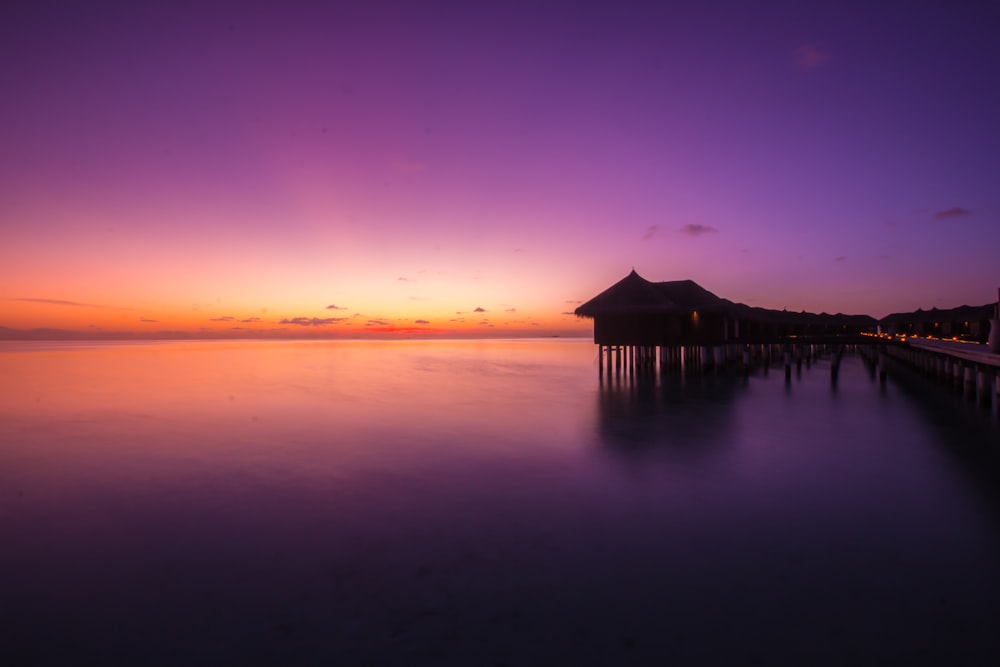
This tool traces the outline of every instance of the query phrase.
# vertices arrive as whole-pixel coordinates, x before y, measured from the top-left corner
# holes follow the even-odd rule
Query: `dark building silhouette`
[[[995,316],[996,304],[987,304],[980,306],[972,306],[964,305],[956,308],[942,309],[933,308],[929,310],[920,309],[910,312],[891,314],[879,320],[879,325],[884,332],[891,334],[927,336],[946,338],[953,337],[981,342],[985,342],[989,334],[991,321]]]
[[[876,330],[876,321],[869,316],[781,311],[754,307],[721,298],[690,280],[649,282],[633,270],[630,274],[576,309],[577,316],[594,319],[594,342],[600,345],[655,346],[719,345],[729,343],[759,343],[774,342],[793,337],[819,337],[862,333]]]

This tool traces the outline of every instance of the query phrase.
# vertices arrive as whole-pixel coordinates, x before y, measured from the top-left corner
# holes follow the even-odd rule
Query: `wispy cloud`
[[[691,236],[698,236],[713,233],[717,233],[718,229],[712,226],[699,224],[689,224],[682,225],[678,230],[682,233]]]
[[[831,57],[829,52],[822,49],[817,44],[805,44],[794,50],[795,60],[800,67],[804,69],[813,69],[828,61]]]
[[[364,326],[368,327],[375,326],[387,326],[390,324],[388,321],[377,319],[370,319]]]
[[[505,312],[507,312],[511,313],[516,312],[516,308],[510,307],[512,308],[509,308],[505,309]]]
[[[654,238],[656,234],[660,231],[661,227],[658,225],[650,225],[642,236],[640,240],[650,240]]]
[[[346,310],[347,308],[348,307],[343,307],[335,305],[336,304],[333,304],[326,306],[326,309],[339,310]]]
[[[937,211],[933,214],[933,220],[942,220],[963,217],[972,215],[974,211],[960,207],[953,207],[945,210]]]
[[[262,318],[256,317],[251,317],[244,319],[240,320],[241,323],[251,323],[260,322]]]
[[[19,298],[9,298],[4,300],[24,302],[40,303],[44,304],[53,305],[71,306],[76,307],[100,307],[89,304],[72,301],[64,300],[41,298],[35,298],[21,297]]]
[[[838,256],[833,259],[834,262],[845,262],[847,261],[847,257],[845,256]]]
[[[487,312],[486,310],[481,307],[476,307],[473,312],[479,313],[483,313]]]
[[[132,308],[118,307],[67,300],[29,297],[10,297],[3,300],[62,306],[77,307],[120,310],[135,310]]]
[[[223,316],[221,317],[213,318],[209,318],[209,321],[218,322],[231,322],[235,321],[235,318],[231,316]]]
[[[294,317],[296,318],[284,318],[279,321],[279,324],[289,324],[301,326],[313,326],[315,327],[329,325],[349,319],[344,317],[322,318]]]
[[[141,318],[140,316],[139,321],[145,323],[157,323],[158,321],[159,320],[142,317]]]
[[[415,320],[415,324],[424,325],[430,324],[429,320],[419,319]]]

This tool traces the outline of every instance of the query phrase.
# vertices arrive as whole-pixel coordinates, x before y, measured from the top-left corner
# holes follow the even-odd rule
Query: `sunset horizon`
[[[428,337],[587,336],[588,324],[572,315],[575,307],[634,269],[652,281],[691,279],[723,298],[768,309],[871,315],[990,302],[999,283],[1000,207],[994,181],[1000,166],[1000,97],[993,86],[998,60],[983,14],[969,7],[914,8],[906,13],[865,5],[845,9],[774,2],[752,9],[728,5],[612,7],[505,4],[500,7],[385,2],[288,8],[215,3],[137,7],[126,3],[21,5],[8,14],[0,47],[7,100],[0,117],[0,326],[7,337]]]
[[[866,1],[316,0],[35,0],[5,4],[0,25],[0,528],[0,665],[350,665],[495,665],[982,665],[996,663],[1000,556],[1000,62],[998,8],[985,2],[883,3]]]

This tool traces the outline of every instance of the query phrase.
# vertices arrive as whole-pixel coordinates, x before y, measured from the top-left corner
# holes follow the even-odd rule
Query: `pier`
[[[997,406],[1000,411],[1000,355],[989,350],[988,346],[954,341],[895,337],[874,337],[881,345],[876,344],[865,350],[870,359],[873,351],[911,366],[940,383],[961,392],[964,397],[985,407]],[[877,362],[884,368],[884,359]]]
[[[752,307],[721,298],[689,280],[654,283],[640,276],[633,270],[628,276],[576,309],[576,315],[594,319],[594,338],[598,348],[598,363],[601,373],[702,372],[736,364],[745,370],[757,365],[769,366],[782,360],[788,369],[810,363],[815,356],[832,350],[836,353],[846,345],[866,342],[862,335],[875,329],[876,321],[869,316],[836,315],[781,311]]]
[[[953,323],[939,315],[952,311],[919,311],[937,316],[919,320],[923,330],[957,332],[958,326],[976,332],[989,329],[991,345],[914,336],[914,325],[899,314],[890,317],[893,326],[910,334],[881,334],[879,322],[869,316],[798,313],[751,307],[721,298],[689,280],[653,283],[634,272],[575,310],[578,316],[594,319],[594,340],[598,347],[597,363],[601,379],[657,374],[698,374],[734,368],[747,374],[757,367],[767,373],[772,366],[783,367],[786,381],[820,357],[830,357],[831,382],[837,383],[841,356],[848,351],[858,351],[883,383],[888,359],[899,361],[961,391],[969,399],[1000,410],[1000,354],[992,350],[1000,334],[977,312],[988,307],[955,309],[954,317],[980,317]]]

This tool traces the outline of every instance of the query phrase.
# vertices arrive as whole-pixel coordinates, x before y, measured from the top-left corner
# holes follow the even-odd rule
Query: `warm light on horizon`
[[[150,328],[193,336],[290,328],[302,335],[446,335],[563,335],[588,329],[569,312],[635,269],[651,281],[691,279],[721,297],[769,309],[871,315],[989,303],[1000,280],[994,249],[1000,246],[1000,210],[993,176],[1000,167],[990,141],[1000,109],[989,74],[998,58],[985,22],[955,13],[955,30],[942,30],[940,17],[866,7],[848,24],[830,8],[813,7],[745,17],[735,12],[651,5],[627,14],[578,6],[571,19],[552,7],[489,9],[468,4],[430,22],[423,8],[403,4],[389,13],[363,4],[342,16],[320,5],[296,12],[267,5],[231,8],[209,3],[195,8],[167,5],[94,14],[81,5],[52,12],[27,4],[5,16],[10,35],[0,45],[8,75],[0,133],[0,329],[148,334]],[[871,37],[892,25],[892,45]],[[944,91],[941,103],[927,104],[929,89]],[[821,47],[814,26],[826,25]]]

